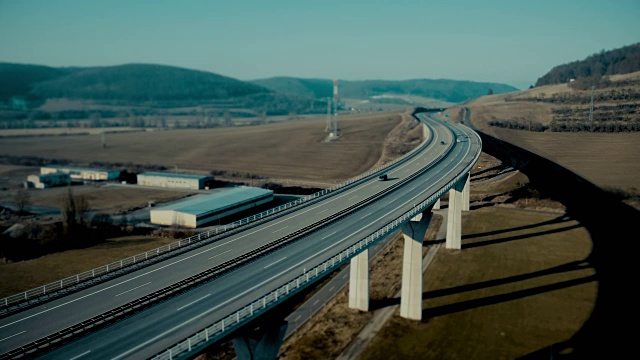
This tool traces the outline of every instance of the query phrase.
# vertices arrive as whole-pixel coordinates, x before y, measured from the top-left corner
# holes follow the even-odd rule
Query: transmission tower
[[[592,86],[591,89],[591,98],[590,105],[589,118],[589,122],[592,122],[593,120],[594,99],[594,94],[595,86]]]
[[[334,78],[333,83],[333,109],[334,107],[333,116],[333,128],[332,133],[334,138],[338,138],[338,123],[337,125],[338,119],[337,107],[338,105],[338,80]]]
[[[332,129],[332,123],[331,104],[331,98],[329,97],[326,98],[327,102],[327,108],[326,125],[325,130],[326,132],[330,132]]]

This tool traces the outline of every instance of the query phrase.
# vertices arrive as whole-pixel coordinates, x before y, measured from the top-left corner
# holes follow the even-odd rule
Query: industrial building
[[[67,185],[71,182],[69,174],[63,173],[49,173],[51,174],[29,175],[27,178],[26,187],[31,187],[41,189],[57,186]]]
[[[146,172],[137,175],[137,181],[138,185],[163,187],[172,188],[192,189],[196,190],[205,189],[208,182],[215,179],[211,176],[173,173],[151,172]]]
[[[53,166],[41,167],[40,173],[43,175],[47,174],[64,173],[69,175],[72,180],[106,180],[104,181],[112,180],[116,180],[120,177],[121,170],[107,170],[95,168],[69,167],[63,166],[51,165]]]
[[[269,202],[273,200],[273,191],[259,188],[249,187],[237,187],[233,188],[216,190],[215,194],[198,196],[166,206],[153,209],[150,212],[150,219],[152,224],[187,227],[191,228],[195,228],[203,224],[209,223],[244,210]]]

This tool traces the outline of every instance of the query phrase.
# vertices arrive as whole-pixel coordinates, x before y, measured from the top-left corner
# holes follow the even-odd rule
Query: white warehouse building
[[[150,211],[150,219],[152,224],[174,226],[180,226],[194,228],[204,224],[209,223],[244,210],[269,202],[273,200],[273,191],[259,188],[249,187],[238,187],[220,191],[210,195],[203,195],[162,207],[155,208]]]
[[[175,188],[192,189],[196,190],[205,188],[207,182],[214,180],[212,176],[173,173],[153,172],[146,172],[137,175],[137,185]]]
[[[40,172],[42,175],[60,173],[68,174],[72,180],[116,180],[120,177],[121,170],[107,170],[95,168],[71,167],[53,165],[51,166],[41,167]]]
[[[27,178],[27,187],[32,187],[40,189],[48,188],[56,186],[67,185],[70,183],[70,178],[69,174],[63,173],[49,173],[51,174],[29,175]]]

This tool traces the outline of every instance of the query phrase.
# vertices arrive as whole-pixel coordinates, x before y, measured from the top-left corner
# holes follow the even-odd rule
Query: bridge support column
[[[446,242],[445,247],[448,249],[461,249],[461,215],[463,198],[462,194],[467,178],[460,179],[449,192],[449,199],[448,210],[447,227]]]
[[[351,259],[350,266],[349,297],[349,307],[355,309],[363,311],[369,311],[369,288],[370,284],[369,277],[369,250],[367,249]]]
[[[467,174],[465,183],[462,194],[462,211],[469,211],[470,209],[470,174]]]
[[[431,207],[407,223],[403,225],[402,229],[404,240],[402,283],[401,293],[400,316],[414,320],[421,320],[422,316],[423,268],[422,259],[423,261],[422,253],[424,237],[432,217]]]
[[[244,334],[232,340],[235,352],[238,360],[272,360],[277,359],[278,354],[285,335],[288,323],[284,321],[269,324],[267,321],[267,325],[254,332]]]
[[[434,204],[433,206],[433,210],[440,210],[441,206],[441,201],[439,198]]]

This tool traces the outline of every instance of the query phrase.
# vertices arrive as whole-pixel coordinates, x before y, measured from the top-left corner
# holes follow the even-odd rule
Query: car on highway
[[[388,175],[386,174],[381,174],[383,175],[379,175],[378,180],[380,181],[384,181],[388,180]]]

